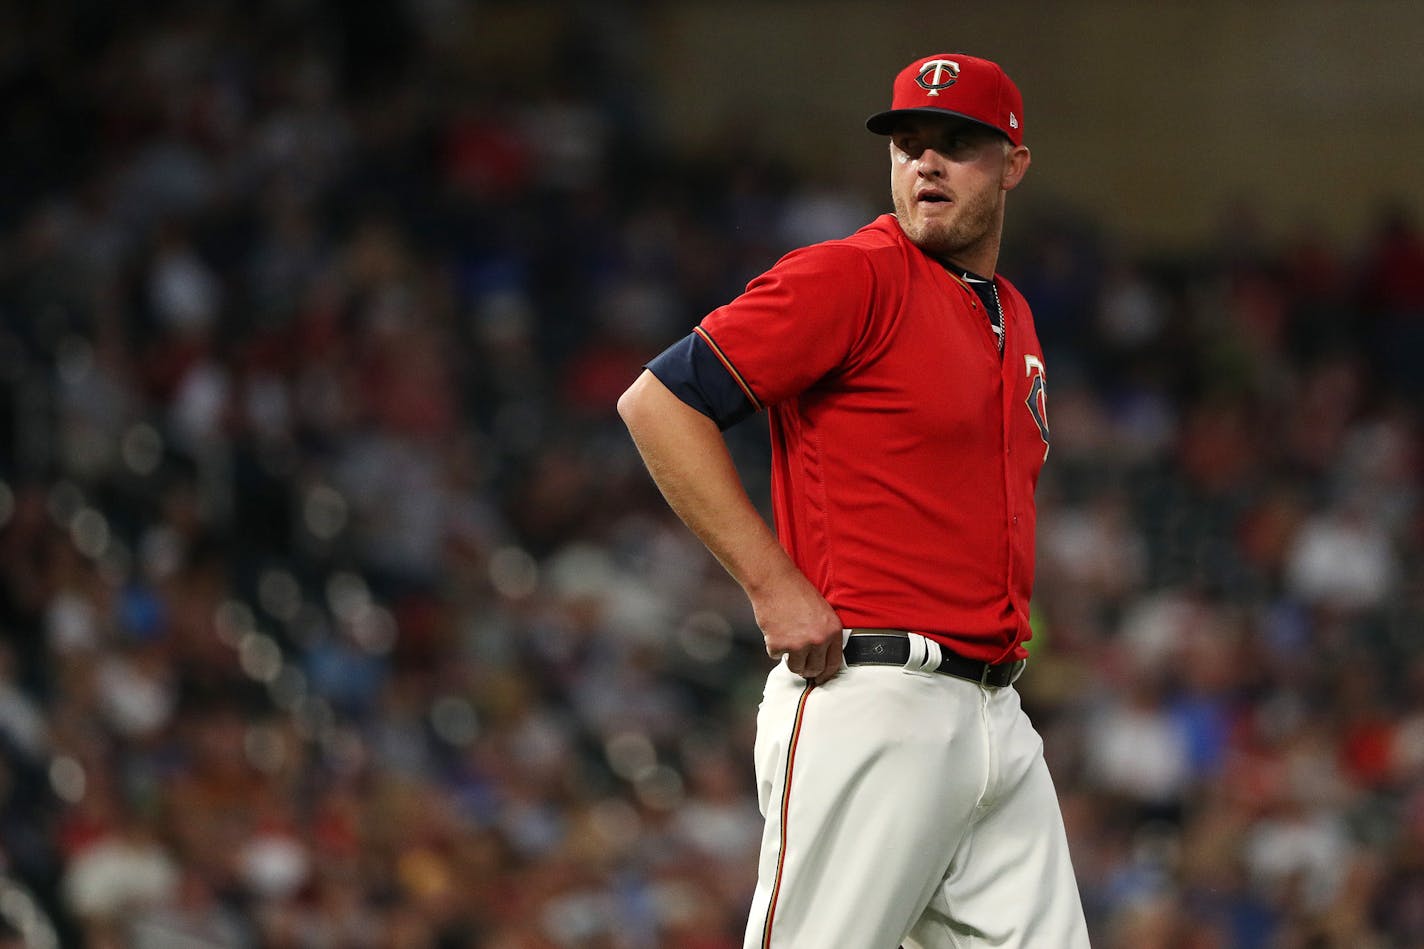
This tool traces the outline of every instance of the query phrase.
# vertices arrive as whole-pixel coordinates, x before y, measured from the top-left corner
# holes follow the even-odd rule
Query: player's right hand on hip
[[[842,622],[830,605],[802,574],[795,572],[762,590],[750,595],[757,622],[763,634],[768,655],[774,659],[786,658],[788,670],[816,684],[824,684],[838,672],[842,663]]]

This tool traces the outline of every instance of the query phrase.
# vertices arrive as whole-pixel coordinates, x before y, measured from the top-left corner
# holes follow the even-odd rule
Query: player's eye
[[[899,154],[903,156],[903,160],[914,160],[919,158],[925,149],[924,144],[916,139],[906,139],[896,140],[895,146]]]
[[[968,137],[963,134],[953,134],[947,136],[938,144],[938,149],[947,155],[960,153],[970,146],[971,143]]]

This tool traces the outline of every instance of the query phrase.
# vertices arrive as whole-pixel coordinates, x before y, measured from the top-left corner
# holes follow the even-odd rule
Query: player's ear
[[[1026,173],[1031,163],[1031,157],[1029,149],[1025,146],[1019,145],[1008,150],[1005,159],[1003,176],[1001,180],[1001,188],[1005,191],[1011,190],[1017,186]]]

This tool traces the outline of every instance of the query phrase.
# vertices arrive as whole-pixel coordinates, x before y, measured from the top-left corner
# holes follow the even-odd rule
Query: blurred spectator
[[[128,920],[172,899],[178,887],[181,871],[175,860],[159,842],[156,830],[149,822],[135,816],[125,816],[107,832],[72,855],[63,881],[67,905],[86,926],[102,930],[123,925]]]

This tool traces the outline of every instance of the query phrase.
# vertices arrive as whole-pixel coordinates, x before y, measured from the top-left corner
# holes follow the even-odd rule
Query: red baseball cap
[[[891,109],[871,116],[866,122],[867,129],[877,134],[887,135],[892,132],[896,119],[904,115],[923,114],[960,117],[989,127],[1003,134],[1016,146],[1022,144],[1023,106],[1022,97],[1017,87],[999,65],[989,60],[958,53],[944,53],[914,60],[897,75],[894,82]]]

